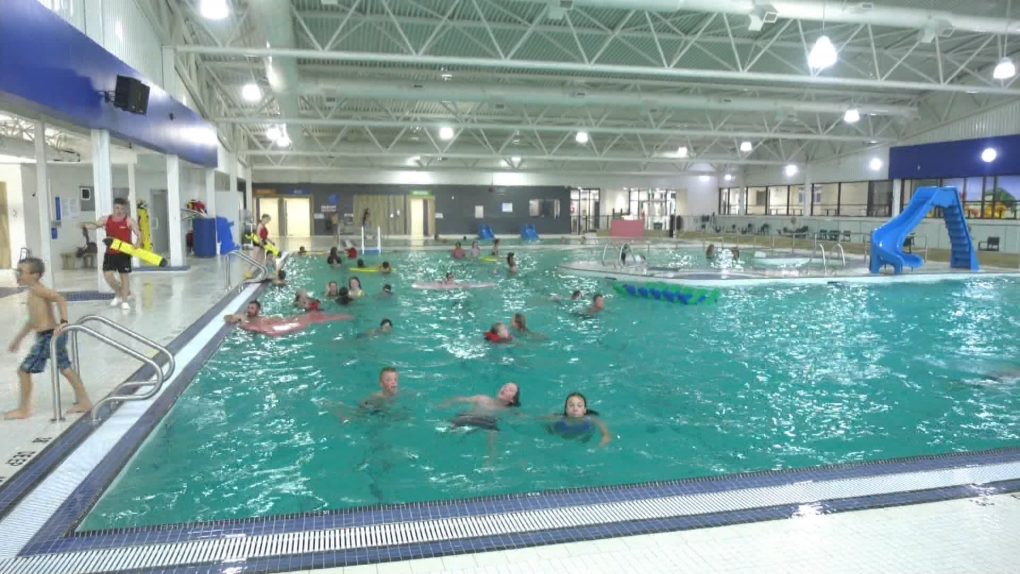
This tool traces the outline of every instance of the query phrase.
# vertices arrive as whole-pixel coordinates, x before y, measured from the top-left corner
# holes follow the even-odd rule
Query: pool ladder
[[[175,359],[168,349],[141,335],[105,317],[97,315],[88,315],[62,329],[62,333],[70,334],[72,369],[80,374],[80,356],[78,344],[78,333],[84,333],[152,368],[155,376],[155,381],[125,381],[116,386],[111,393],[93,405],[91,418],[93,424],[97,423],[100,406],[111,401],[135,401],[148,399],[158,393],[164,382],[172,376],[175,370]],[[106,325],[116,331],[157,351],[157,355],[163,355],[166,359],[165,364],[162,368],[154,360],[85,325],[93,322],[98,322]],[[65,420],[60,407],[61,399],[58,369],[54,363],[51,367],[53,394],[53,422]],[[58,337],[52,337],[50,344],[50,357],[56,357]],[[128,387],[134,387],[134,394],[129,394],[124,390]],[[143,392],[137,392],[143,387],[149,387]]]
[[[230,269],[231,257],[234,256],[246,261],[258,270],[257,275],[253,278],[242,281],[241,285],[252,283],[257,283],[262,281],[268,277],[268,270],[266,266],[258,262],[253,258],[239,249],[226,253],[225,257],[226,261],[224,266],[225,270],[225,275],[226,291],[230,291],[233,287],[231,278]]]

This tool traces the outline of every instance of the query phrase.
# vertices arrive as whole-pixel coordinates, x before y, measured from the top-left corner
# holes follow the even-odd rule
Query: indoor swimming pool
[[[267,288],[260,297],[266,315],[295,315],[292,300],[295,286],[320,295],[329,281],[359,277],[367,296],[347,306],[324,301],[324,312],[355,315],[354,321],[319,324],[292,336],[268,338],[236,330],[229,335],[80,524],[78,532],[160,525],[287,515],[361,507],[714,476],[1019,446],[1020,306],[1015,279],[983,278],[932,284],[767,286],[724,290],[716,305],[690,307],[615,295],[608,281],[562,274],[555,269],[560,262],[591,258],[591,251],[518,251],[520,276],[508,278],[504,265],[451,261],[447,254],[433,251],[385,253],[397,272],[388,276],[330,269],[322,257],[291,258],[286,267],[291,288]],[[521,388],[519,416],[503,416],[489,457],[489,433],[450,429],[450,420],[467,409],[440,405],[449,398],[477,394],[492,395],[508,381]],[[599,449],[597,436],[585,441],[551,435],[541,417],[561,412],[568,393],[581,391],[611,431],[612,443]],[[379,370],[389,365],[400,371],[400,394],[391,408],[370,412],[354,406],[378,389]],[[514,313],[525,313],[532,333],[508,345],[491,345],[481,335],[495,322],[509,323]],[[414,282],[437,281],[449,270],[461,281],[495,281],[495,288],[458,291],[426,291],[410,288]],[[651,251],[655,264],[696,267],[705,261],[699,250]],[[591,318],[582,313],[595,292],[606,293],[606,310]],[[384,317],[393,320],[393,334],[369,336]],[[577,289],[584,293],[580,302],[554,301]],[[393,285],[393,298],[378,297],[384,283]]]

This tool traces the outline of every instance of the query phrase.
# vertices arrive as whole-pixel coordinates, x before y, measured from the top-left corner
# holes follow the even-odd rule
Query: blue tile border
[[[191,267],[190,265],[184,265],[182,266],[174,266],[158,267],[140,266],[133,268],[132,273],[155,273],[178,272],[186,272],[190,271]]]
[[[89,416],[82,416],[64,432],[49,444],[23,468],[0,486],[0,520],[5,516],[42,480],[53,470],[90,435],[93,429]],[[231,290],[206,312],[166,346],[171,353],[177,353],[203,328],[212,320],[216,318],[237,295],[237,290]],[[151,366],[142,366],[126,379],[126,381],[146,381],[154,375]],[[105,408],[100,418],[104,420],[118,407],[106,402]],[[165,362],[165,358],[160,355],[154,359],[161,368]],[[262,291],[261,286],[253,295],[257,297]]]

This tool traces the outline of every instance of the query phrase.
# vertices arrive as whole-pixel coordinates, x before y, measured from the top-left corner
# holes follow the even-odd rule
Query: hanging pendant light
[[[993,70],[993,79],[1003,80],[1010,79],[1016,75],[1016,68],[1011,58],[1005,57],[1000,60]]]
[[[816,70],[824,69],[832,66],[838,61],[838,54],[830,38],[825,35],[821,35],[818,39],[810,51],[808,58],[808,63],[810,68]]]

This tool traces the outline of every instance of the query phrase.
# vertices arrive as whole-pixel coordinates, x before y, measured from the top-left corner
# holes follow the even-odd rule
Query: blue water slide
[[[535,228],[533,224],[527,224],[522,227],[520,235],[522,239],[527,240],[538,240],[539,237]]]
[[[899,215],[872,233],[870,269],[871,273],[879,273],[883,265],[891,265],[897,275],[902,273],[903,268],[915,269],[922,266],[923,260],[919,256],[903,252],[903,245],[907,237],[928,214],[934,208],[941,208],[951,243],[951,253],[950,264],[952,268],[967,269],[974,271],[979,270],[976,253],[964,215],[963,207],[957,189],[953,187],[924,187],[916,190],[907,208]]]
[[[487,224],[483,224],[479,226],[478,235],[478,239],[485,240],[489,240],[494,239],[494,235],[491,226]]]

